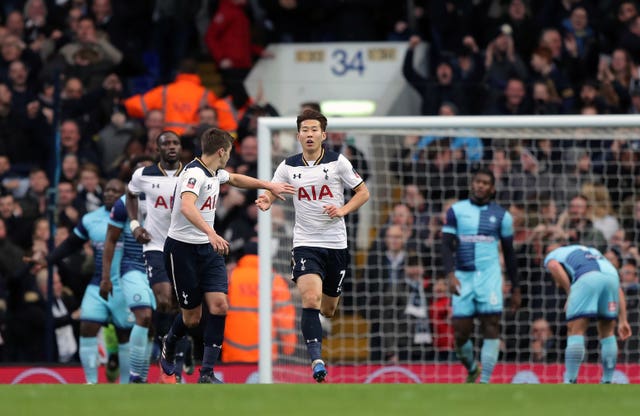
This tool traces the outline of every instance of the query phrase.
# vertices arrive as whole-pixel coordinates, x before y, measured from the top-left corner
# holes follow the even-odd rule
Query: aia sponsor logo
[[[308,200],[310,201],[321,200],[324,198],[334,198],[334,197],[328,185],[322,185],[321,187],[317,187],[313,185],[309,187],[304,187],[298,188],[298,200]]]

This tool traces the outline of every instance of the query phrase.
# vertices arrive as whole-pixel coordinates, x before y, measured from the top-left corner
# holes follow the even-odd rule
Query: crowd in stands
[[[21,258],[49,253],[50,220],[55,222],[55,245],[67,238],[80,217],[102,205],[103,184],[112,177],[128,181],[138,158],[157,155],[155,137],[166,128],[182,135],[183,162],[197,156],[197,138],[207,127],[217,126],[233,132],[239,141],[228,169],[248,175],[257,175],[256,117],[279,115],[264,96],[249,97],[242,83],[257,59],[270,57],[264,47],[272,43],[363,41],[403,41],[409,44],[402,71],[406,80],[423,98],[418,115],[640,114],[640,7],[635,1],[555,0],[536,1],[516,0],[414,0],[412,11],[405,8],[412,2],[371,0],[188,0],[5,0],[0,7],[0,362],[32,362],[45,360],[46,276],[23,263]],[[497,200],[513,214],[525,305],[521,312],[505,315],[503,356],[507,359],[548,362],[560,359],[563,335],[561,296],[541,267],[545,242],[551,238],[592,245],[603,251],[619,266],[635,336],[620,350],[636,363],[639,355],[638,334],[640,215],[640,141],[604,137],[600,140],[495,140],[477,137],[449,138],[406,136],[392,153],[388,171],[403,194],[379,225],[366,260],[347,289],[345,304],[371,321],[371,359],[382,360],[451,359],[453,346],[449,316],[449,295],[441,272],[440,235],[446,209],[456,200],[467,196],[471,171],[481,164],[489,165],[497,179]],[[54,272],[54,312],[58,351],[56,361],[73,361],[79,302],[93,270],[90,246],[66,259]],[[225,188],[217,210],[217,232],[230,242],[232,259],[240,258],[244,244],[254,238],[257,215],[253,195]],[[372,172],[365,156],[339,132],[329,135],[330,147],[347,155],[365,180]],[[205,87],[199,74],[199,62],[214,62],[223,82],[219,89]],[[430,44],[427,68],[414,68],[414,50],[422,41]],[[284,214],[274,206],[274,224],[286,233]],[[348,218],[351,242],[358,219]],[[55,157],[57,140],[61,151],[59,160]]]

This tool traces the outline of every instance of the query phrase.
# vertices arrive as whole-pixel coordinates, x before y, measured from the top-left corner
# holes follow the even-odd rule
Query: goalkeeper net
[[[514,236],[523,300],[521,309],[514,313],[509,310],[509,282],[504,281],[505,309],[501,322],[500,358],[491,382],[562,382],[566,328],[563,309],[566,296],[542,269],[545,243],[560,238],[598,248],[619,267],[622,285],[627,295],[628,314],[634,335],[626,342],[619,342],[618,381],[640,382],[637,370],[630,366],[640,361],[638,294],[638,244],[640,240],[640,117],[633,115],[605,116],[568,116],[329,118],[327,146],[332,146],[347,156],[365,179],[372,199],[347,221],[353,265],[336,316],[323,322],[323,358],[328,364],[330,382],[463,382],[467,373],[455,356],[450,315],[450,300],[442,269],[440,241],[444,213],[453,202],[468,197],[472,172],[480,166],[490,167],[496,177],[496,202],[508,209],[514,218]],[[300,335],[293,355],[280,355],[272,362],[272,342],[284,350],[274,324],[270,294],[272,270],[290,278],[293,208],[290,200],[259,216],[260,262],[260,382],[312,382],[310,363]],[[278,164],[289,155],[301,152],[295,138],[295,118],[260,118],[258,130],[260,179],[270,180]],[[587,381],[599,381],[598,342],[594,323],[587,333],[584,371]],[[297,289],[292,290],[298,313],[296,328],[299,332],[301,307]],[[482,338],[477,326],[473,338],[478,361]]]

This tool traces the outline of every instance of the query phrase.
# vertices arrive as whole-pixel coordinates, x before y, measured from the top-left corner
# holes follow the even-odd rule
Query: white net
[[[618,361],[622,379],[639,383],[638,370],[627,366],[637,363],[640,357],[637,259],[640,239],[640,118],[633,116],[590,116],[546,117],[445,117],[352,119],[329,119],[328,131],[334,133],[326,143],[348,156],[369,187],[371,198],[356,217],[348,218],[352,263],[352,273],[336,316],[326,325],[322,356],[329,365],[329,382],[463,382],[467,372],[454,355],[449,296],[443,277],[440,243],[443,214],[452,202],[467,197],[472,172],[480,166],[489,167],[497,177],[496,200],[514,216],[515,240],[523,299],[522,309],[512,314],[505,305],[501,328],[501,354],[491,382],[561,382],[566,334],[563,307],[566,298],[542,269],[543,247],[550,239],[565,238],[578,243],[595,246],[619,263],[634,335],[629,341],[619,343],[620,353]],[[259,147],[272,149],[269,167],[262,165],[261,178],[267,179],[286,155],[299,152],[294,139],[295,119],[261,119]],[[293,206],[289,200],[272,213],[270,226],[273,232],[271,243],[273,268],[285,276],[289,276]],[[299,338],[295,353],[261,367],[262,381],[287,382],[312,382],[306,350]],[[584,370],[587,381],[599,381],[598,346],[595,325],[588,330]],[[477,360],[483,339],[477,329],[474,336]],[[292,290],[297,303],[297,330],[299,330],[300,306],[296,289]],[[508,305],[509,286],[505,281],[505,299]]]

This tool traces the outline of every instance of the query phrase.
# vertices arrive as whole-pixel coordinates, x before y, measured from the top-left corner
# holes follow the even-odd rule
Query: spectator
[[[96,152],[92,147],[92,143],[87,140],[83,140],[79,124],[74,120],[69,119],[62,122],[60,126],[60,141],[62,149],[62,157],[64,157],[68,154],[75,154],[77,157],[80,164],[91,163],[95,165],[99,165],[99,158]]]
[[[508,200],[517,201],[523,201],[524,203],[537,201],[541,192],[545,190],[551,189],[553,178],[550,173],[543,171],[539,162],[535,156],[525,147],[519,148],[519,162],[509,175],[507,185],[510,195]]]
[[[533,83],[532,91],[533,107],[533,114],[541,115],[560,114],[560,105],[557,99],[554,98],[555,89],[542,80],[538,80]]]
[[[594,74],[597,68],[599,47],[597,37],[590,20],[588,9],[579,4],[571,10],[569,17],[562,20],[562,27],[564,30],[564,43],[568,53],[577,60],[581,69],[582,73],[590,75]],[[573,80],[575,82],[581,80]]]
[[[196,71],[196,62],[192,60],[184,60],[181,64],[174,82],[154,88],[146,93],[127,98],[123,103],[129,115],[135,118],[144,118],[150,110],[161,110],[164,117],[164,127],[169,129],[181,135],[190,127],[194,127],[199,123],[198,116],[198,110],[202,107],[207,105],[216,109],[220,128],[232,132],[236,131],[237,125],[228,103],[220,99],[213,93],[202,86],[202,82]]]
[[[19,174],[13,170],[9,158],[5,155],[0,155],[0,193],[10,192],[17,198],[22,198],[27,191],[28,185],[28,179],[24,176]]]
[[[627,113],[631,103],[629,91],[632,87],[632,82],[638,79],[638,75],[629,52],[621,48],[616,48],[612,53],[611,57],[602,56],[598,65],[597,79],[601,84],[602,95],[613,113]]]
[[[382,347],[384,360],[391,363],[411,361],[423,361],[432,356],[427,350],[433,341],[429,320],[427,299],[425,293],[424,269],[419,256],[415,253],[409,253],[404,264],[404,277],[400,280],[389,282],[384,287],[382,298],[383,314],[382,323],[383,343]]]
[[[508,24],[503,24],[497,31],[495,38],[491,40],[487,46],[485,54],[485,82],[489,88],[491,97],[495,97],[505,89],[510,78],[517,77],[521,79],[528,79],[528,74],[527,67],[517,52],[512,35],[512,29]]]
[[[538,30],[535,23],[531,17],[527,2],[523,0],[510,0],[508,4],[506,15],[502,19],[503,23],[508,24],[512,29],[512,37],[514,41],[514,46],[518,55],[526,57],[530,55],[535,45],[536,41],[535,37]]]
[[[640,331],[640,288],[638,276],[638,261],[633,257],[628,257],[623,260],[621,268],[619,269],[620,277],[620,285],[625,295],[628,320],[634,334]],[[637,337],[632,337],[620,343],[620,358],[633,363],[637,362],[640,358],[640,343]]]
[[[25,250],[29,249],[31,245],[31,229],[32,225],[30,220],[23,218],[21,207],[15,200],[12,194],[9,193],[4,195],[0,195],[0,215],[5,225],[8,238],[15,244]]]
[[[591,209],[590,216],[595,228],[601,231],[608,241],[619,228],[619,224],[618,220],[613,214],[612,205],[610,195],[606,187],[602,184],[586,182],[581,188],[580,193],[588,198]]]
[[[39,251],[45,254],[49,252],[48,245],[50,237],[50,226],[49,219],[42,217],[36,219],[33,223],[31,250],[32,252]]]
[[[32,220],[45,215],[47,207],[47,191],[49,187],[49,181],[44,170],[39,168],[34,168],[29,174],[29,187],[24,197],[18,200],[21,208],[23,217],[28,220]]]
[[[407,230],[399,225],[391,225],[386,230],[384,238],[385,249],[375,249],[370,251],[368,256],[363,285],[363,290],[357,290],[364,299],[359,300],[359,304],[367,304],[366,317],[371,323],[371,359],[376,361],[386,359],[383,341],[384,335],[384,314],[385,308],[384,297],[386,292],[394,285],[404,280],[404,268],[407,255]]]
[[[446,280],[443,278],[438,278],[433,285],[433,301],[429,307],[429,318],[433,327],[433,343],[437,361],[452,361],[454,353],[454,335],[453,328],[450,323],[451,315],[451,300],[448,293]]]
[[[575,101],[574,113],[580,113],[580,110],[586,106],[594,106],[599,114],[606,114],[611,112],[609,105],[601,93],[600,84],[596,79],[587,79],[580,87],[578,96]]]
[[[13,109],[12,93],[6,84],[0,82],[0,138],[0,154],[8,156],[11,163],[17,171],[27,173],[32,166],[44,167],[47,159],[49,149],[47,125],[43,115],[39,112],[37,103],[30,104],[26,111],[26,117]]]
[[[4,280],[4,282],[0,282],[0,290],[7,287],[8,280],[12,278],[13,274],[22,267],[22,258],[24,254],[24,250],[14,243],[8,236],[8,230],[4,219],[0,217],[0,280]]]
[[[636,14],[636,16],[629,20],[627,27],[627,31],[623,34],[619,44],[622,48],[626,50],[631,57],[633,57],[636,64],[640,64],[640,58],[638,58],[640,55],[640,16]]]
[[[563,166],[564,173],[554,176],[552,186],[554,199],[560,202],[560,208],[564,210],[567,201],[577,193],[578,193],[584,184],[590,182],[597,182],[599,177],[593,173],[591,156],[589,150],[579,147],[564,149],[562,160],[559,161]]]
[[[620,44],[621,40],[628,30],[629,25],[633,22],[638,13],[637,5],[634,0],[624,0],[619,2],[615,11],[608,16],[605,17],[606,20],[604,30],[605,35],[604,38],[609,42],[603,46],[605,50],[610,50],[614,47]]]
[[[475,40],[472,36],[465,36],[462,41],[462,46],[456,51],[455,58],[451,61],[454,74],[454,78],[459,80],[468,96],[473,98],[469,100],[469,106],[468,110],[470,114],[478,114],[482,113],[484,104],[486,100],[487,90],[483,82],[485,74],[484,60],[480,50]],[[458,113],[456,107],[454,114]]]
[[[55,267],[54,269],[53,278],[53,293],[52,308],[51,312],[54,320],[55,345],[57,354],[57,362],[66,363],[79,360],[78,354],[78,345],[79,323],[80,313],[79,304],[74,296],[62,285],[60,275]],[[36,281],[43,308],[47,305],[48,283],[48,275],[46,269],[42,269],[36,275]],[[45,313],[41,318],[45,318]]]
[[[593,223],[589,218],[589,199],[585,196],[580,194],[575,196],[570,200],[568,208],[561,214],[558,224],[564,229],[564,236],[566,240],[572,244],[580,244],[594,247],[603,253],[606,249],[606,240],[601,231],[594,227]]]
[[[489,104],[488,111],[489,114],[498,115],[520,115],[531,114],[532,111],[531,104],[528,97],[524,82],[520,79],[516,78],[510,78],[506,83],[502,96],[495,99],[494,102]]]
[[[85,213],[94,211],[94,210],[103,205],[103,190],[100,181],[100,173],[97,166],[90,164],[84,164],[80,170],[80,175],[79,182],[77,186],[77,195],[74,201],[74,205],[81,207],[81,211]]]
[[[84,249],[75,251],[68,256],[62,259],[56,263],[57,269],[60,275],[63,286],[68,289],[75,299],[78,304],[81,302],[82,298],[94,272],[94,254],[90,244],[85,244]],[[67,226],[60,225],[56,227],[54,239],[54,248],[56,248],[66,240],[72,232]]]
[[[640,84],[636,83],[632,88],[630,92],[630,94],[631,104],[629,109],[629,113],[634,114],[639,114],[640,112]]]
[[[451,150],[454,152],[454,158],[457,160],[465,160],[470,164],[479,163],[483,157],[483,145],[481,139],[478,137],[473,137],[457,136],[452,139],[450,145]],[[439,109],[439,116],[453,116],[458,115],[458,108],[452,102],[443,102]],[[417,144],[418,151],[423,149],[436,140],[440,139],[439,137],[431,136],[423,136]]]
[[[205,35],[205,41],[209,51],[221,73],[226,91],[225,95],[238,96],[244,90],[243,83],[253,65],[253,57],[269,56],[262,47],[253,43],[251,35],[251,27],[246,8],[248,0],[221,0],[217,10],[212,19]]]
[[[539,318],[534,320],[531,326],[530,343],[529,348],[531,362],[556,362],[558,358],[556,340],[550,326],[549,322],[544,318]]]
[[[435,76],[432,75],[426,78],[418,73],[413,66],[414,54],[415,47],[422,41],[418,36],[412,36],[409,41],[409,45],[404,58],[403,69],[403,74],[406,80],[416,91],[422,98],[421,115],[436,115],[442,103],[446,101],[454,103],[458,108],[461,114],[466,114],[467,108],[467,98],[462,86],[453,80],[453,70],[450,63],[443,60],[439,61],[435,71]]]
[[[78,156],[74,153],[68,153],[63,157],[62,161],[60,181],[75,183],[79,182],[80,176],[80,165],[78,160]]]
[[[548,48],[543,46],[534,50],[531,57],[531,64],[536,80],[540,81],[548,86],[550,94],[551,102],[558,104],[564,113],[570,113],[573,107],[574,94],[570,84],[556,65],[553,60],[552,51]]]
[[[82,49],[89,49],[97,54],[97,62],[114,67],[122,61],[122,52],[115,47],[104,34],[97,32],[95,22],[91,17],[85,16],[79,19],[77,30],[77,39],[65,45],[59,50],[59,54],[63,57],[67,64],[72,65],[75,63],[75,53]]]
[[[71,229],[75,226],[82,215],[86,212],[78,204],[73,202],[76,200],[77,192],[73,184],[66,182],[59,182],[57,189],[58,196],[56,209],[58,214],[57,224],[67,227]]]

